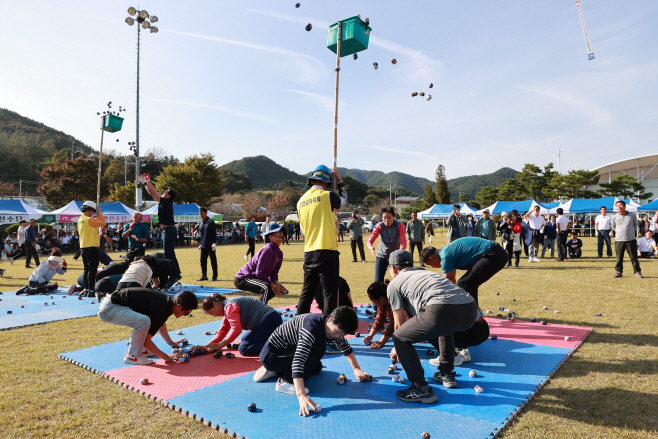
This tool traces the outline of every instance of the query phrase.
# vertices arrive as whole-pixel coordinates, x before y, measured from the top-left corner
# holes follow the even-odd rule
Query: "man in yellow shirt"
[[[334,210],[347,205],[347,193],[338,169],[331,169],[322,165],[316,168],[308,179],[307,185],[310,189],[301,197],[297,204],[298,216],[305,239],[304,270],[304,282],[297,308],[297,314],[309,313],[319,283],[322,286],[324,300],[323,313],[329,315],[338,305],[339,263],[339,253],[337,249],[336,220]],[[336,183],[340,196],[333,192],[328,191],[332,185],[332,173],[336,178]]]
[[[82,215],[79,219],[77,224],[81,251],[84,265],[83,282],[84,290],[79,294],[88,297],[95,297],[94,287],[96,282],[96,275],[99,264],[99,257],[100,237],[98,228],[106,225],[106,221],[101,213],[100,206],[97,207],[95,202],[87,201],[81,207]],[[92,216],[96,213],[96,219]]]

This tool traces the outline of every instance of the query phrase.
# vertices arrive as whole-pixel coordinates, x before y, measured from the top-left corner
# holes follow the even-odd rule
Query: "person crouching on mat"
[[[61,252],[58,248],[54,248],[51,252],[51,254],[48,259],[42,262],[33,272],[29,278],[28,282],[28,286],[22,288],[16,292],[16,294],[39,295],[43,295],[48,294],[49,291],[53,291],[57,289],[57,286],[50,286],[48,285],[51,279],[57,274],[63,275],[66,271],[66,263],[62,256]]]
[[[173,342],[166,331],[166,321],[172,314],[177,318],[188,315],[198,307],[197,298],[191,291],[183,291],[172,298],[162,293],[150,289],[140,288],[126,288],[105,296],[100,305],[98,315],[102,322],[133,328],[129,345],[129,351],[125,354],[123,362],[127,364],[144,365],[154,362],[146,356],[149,352],[168,362],[177,360],[178,354],[169,355],[163,352],[153,343],[152,338],[158,331],[167,344],[172,347],[180,347],[179,343],[184,340]]]
[[[363,381],[368,378],[368,374],[361,370],[352,349],[344,337],[355,332],[358,327],[358,318],[354,309],[347,306],[339,306],[329,315],[308,313],[295,316],[278,327],[270,337],[260,354],[260,359],[263,366],[254,374],[254,381],[260,382],[272,377],[277,376],[275,391],[295,395],[299,401],[299,415],[309,415],[309,406],[316,412],[316,403],[308,397],[309,390],[304,387],[304,381],[313,375],[320,373],[322,369],[321,360],[328,345],[340,350],[352,366],[356,379]]]
[[[455,345],[454,367],[459,366],[466,362],[471,361],[470,350],[469,352],[468,347],[478,346],[489,338],[490,332],[488,324],[484,318],[482,311],[478,307],[478,320],[467,330],[453,333]],[[429,360],[429,363],[434,366],[440,366],[441,355]],[[441,353],[439,347],[436,346],[437,352]]]
[[[367,346],[369,343],[371,349],[380,349],[389,339],[393,333],[394,329],[394,316],[387,298],[387,286],[389,282],[387,279],[385,282],[373,282],[368,288],[367,293],[369,298],[378,311],[371,329],[368,335],[362,339]],[[372,342],[373,337],[379,332],[383,334],[382,338],[378,341]],[[388,319],[388,326],[386,324]]]
[[[122,289],[126,288],[139,287],[145,288],[149,283],[153,275],[153,268],[157,263],[156,258],[152,255],[147,255],[131,263],[118,284],[116,289]],[[158,279],[153,277],[153,287],[158,289]]]
[[[280,225],[276,223],[270,223],[269,229],[260,235],[264,237],[265,244],[237,273],[234,280],[235,287],[243,291],[248,291],[260,295],[260,299],[264,304],[276,295],[283,295],[288,292],[278,281],[278,275],[283,259],[283,254],[280,248],[283,241],[283,232]]]
[[[95,291],[98,298],[99,296],[101,301],[105,296],[105,295],[110,294],[117,290],[118,283],[120,282],[123,275],[119,274],[117,275],[113,275],[107,276],[97,281],[95,285]]]
[[[245,329],[252,332],[242,337],[237,351],[244,357],[257,357],[270,336],[282,323],[281,315],[274,309],[255,298],[244,296],[227,298],[217,293],[213,293],[212,295],[204,298],[202,307],[205,312],[216,317],[223,317],[222,323],[218,332],[205,346],[196,346],[200,348],[219,350],[230,345]]]
[[[441,358],[438,372],[432,378],[449,388],[457,387],[453,368],[455,349],[454,332],[469,329],[477,319],[477,305],[470,294],[437,273],[414,267],[411,254],[403,249],[391,253],[389,272],[392,278],[387,290],[387,297],[394,315],[395,331],[392,336],[395,345],[390,354],[391,358],[398,358],[412,385],[407,390],[396,391],[396,397],[403,401],[429,404],[437,401],[436,395],[425,379],[424,371],[414,345],[429,339],[434,344],[438,341]],[[470,238],[461,238],[457,242]]]

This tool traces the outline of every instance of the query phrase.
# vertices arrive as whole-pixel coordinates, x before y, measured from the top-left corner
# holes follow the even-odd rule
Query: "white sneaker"
[[[254,382],[261,382],[266,380],[276,375],[276,373],[268,370],[263,366],[261,366],[255,373],[254,378],[253,376]]]
[[[456,367],[461,366],[463,363],[461,356],[456,354],[454,358],[454,361],[453,366]],[[440,356],[436,356],[438,357],[429,360],[429,363],[434,366],[439,367],[440,363]]]
[[[540,259],[535,257],[534,260],[534,262],[541,262],[541,260]]]
[[[9,258],[9,261],[12,266],[14,263],[14,259],[13,258]]]
[[[124,363],[128,364],[139,365],[147,365],[153,363],[153,360],[150,359],[142,355],[138,356],[135,356],[130,353],[126,353],[124,357]]]
[[[534,262],[534,258],[530,257],[529,256],[528,261],[529,263],[533,263]]]
[[[296,395],[296,391],[294,385],[295,384],[285,382],[280,379],[277,380],[275,391],[276,390],[277,392],[284,393],[294,395]],[[305,388],[305,392],[308,396],[309,392],[308,388]]]
[[[245,261],[249,261],[249,259],[247,255],[244,255],[244,257]]]
[[[459,356],[461,357],[463,362],[470,362],[471,360],[470,352],[469,352],[468,348],[466,348],[462,350],[457,351],[459,352]]]

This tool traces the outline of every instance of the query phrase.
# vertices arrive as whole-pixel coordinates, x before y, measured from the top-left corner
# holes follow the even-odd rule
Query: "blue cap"
[[[279,231],[283,228],[282,227],[280,224],[276,223],[271,223],[267,231],[261,234],[263,237],[272,233],[274,233]]]
[[[307,186],[310,187],[312,186],[311,180],[321,181],[329,184],[328,189],[332,188],[332,180],[333,182],[331,170],[326,166],[320,165],[312,172],[310,177],[307,180]]]

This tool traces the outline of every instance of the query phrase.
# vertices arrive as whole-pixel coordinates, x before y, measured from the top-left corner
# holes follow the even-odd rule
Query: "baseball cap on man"
[[[403,250],[396,250],[390,254],[389,259],[389,265],[396,266],[413,266],[413,258],[410,252]]]

